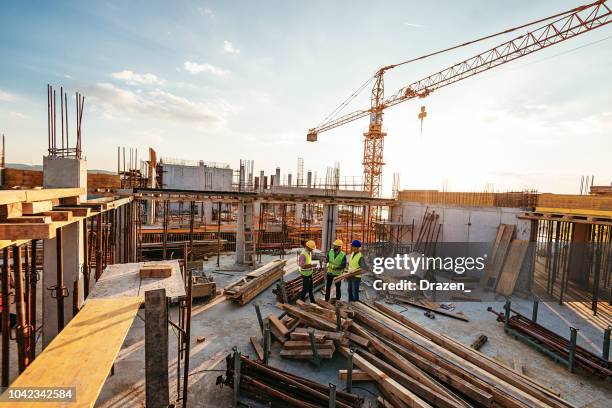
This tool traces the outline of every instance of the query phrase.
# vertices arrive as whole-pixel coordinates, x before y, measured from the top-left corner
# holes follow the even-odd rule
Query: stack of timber
[[[240,394],[274,407],[325,408],[330,407],[330,387],[258,362],[249,359],[237,353],[227,355],[226,361],[227,367],[226,376],[223,382],[235,389],[237,383]],[[360,408],[363,404],[363,399],[359,396],[336,389],[335,396],[335,406],[341,408]],[[240,361],[239,370],[234,369],[237,365],[236,360],[239,355]],[[240,374],[236,375],[237,370]]]
[[[523,315],[511,310],[514,315],[510,317],[507,326],[511,330],[521,335],[519,336],[514,336],[524,340],[529,340],[534,343],[538,344],[539,348],[543,348],[560,357],[564,361],[569,362],[571,345],[569,341],[565,338],[535,322]],[[576,344],[574,363],[587,372],[598,375],[605,378],[612,379],[612,368],[610,362],[577,345]],[[490,311],[497,315],[499,321],[505,321],[504,313],[498,313],[489,308]]]
[[[283,268],[286,262],[285,260],[275,260],[247,274],[239,281],[231,284],[225,288],[224,293],[227,298],[241,305],[241,306],[249,302],[259,294],[265,290],[283,276]]]
[[[379,302],[374,302],[373,307],[357,301],[350,305],[354,313],[354,320],[349,327],[350,331],[368,340],[368,347],[361,347],[354,343],[356,351],[352,359],[357,368],[363,371],[375,381],[388,407],[509,407],[514,408],[539,407],[567,408],[572,406],[548,388],[532,379],[507,367],[479,352],[445,335],[423,327]],[[340,349],[343,354],[349,354],[349,349],[345,347]]]
[[[299,276],[286,282],[285,283],[285,291],[287,298],[287,302],[293,302],[297,300],[302,290],[302,280],[301,276]],[[313,273],[313,291],[317,290],[324,285],[326,273],[321,269],[316,269]],[[283,283],[279,283],[273,291],[277,298],[278,302],[283,302],[283,295],[281,285]]]

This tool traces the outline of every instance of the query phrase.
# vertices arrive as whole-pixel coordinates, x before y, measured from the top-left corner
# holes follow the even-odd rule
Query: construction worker
[[[312,253],[316,248],[316,243],[312,240],[308,240],[305,244],[303,249],[298,259],[298,270],[302,277],[302,290],[300,296],[301,301],[305,301],[306,297],[307,292],[311,303],[315,303],[313,291],[313,284],[312,275],[314,267],[312,263]]]
[[[341,249],[343,242],[337,238],[333,243],[333,247],[327,255],[326,260],[328,267],[328,271],[326,277],[326,285],[325,300],[329,302],[332,283],[336,277],[340,276],[346,267],[347,262],[345,253]],[[336,291],[336,300],[341,300],[341,281],[335,283]]]
[[[361,280],[361,272],[367,271],[367,266],[363,255],[361,252],[362,242],[356,239],[351,242],[351,251],[348,262],[348,273],[359,271],[359,273],[349,278],[348,279],[348,293],[349,301],[359,301],[359,288]]]

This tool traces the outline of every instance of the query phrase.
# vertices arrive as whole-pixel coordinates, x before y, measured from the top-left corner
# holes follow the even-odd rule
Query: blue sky
[[[380,67],[420,55],[574,7],[575,1],[471,1],[463,2],[367,1],[147,2],[142,1],[70,2],[5,1],[0,4],[0,131],[7,136],[7,162],[40,164],[46,149],[46,83],[86,95],[82,143],[90,168],[115,170],[117,145],[138,148],[141,156],[150,145],[163,156],[230,163],[235,168],[241,158],[255,159],[255,169],[270,172],[277,166],[295,174],[297,156],[305,157],[305,167],[324,175],[326,167],[340,161],[342,175],[361,176],[362,137],[368,121],[364,119],[320,135],[318,144],[305,143],[305,134]],[[388,136],[385,142],[385,191],[389,193],[392,173],[400,171],[402,188],[440,188],[446,180],[451,190],[482,190],[488,182],[498,190],[533,188],[544,191],[577,193],[581,175],[594,174],[596,184],[609,184],[612,178],[612,130],[610,25],[441,90],[422,101],[410,101],[390,109],[384,118]],[[385,80],[387,94],[420,78],[469,57],[511,37],[498,38],[390,71]],[[357,98],[347,111],[369,106],[368,89]],[[430,112],[420,137],[417,116],[421,104]]]

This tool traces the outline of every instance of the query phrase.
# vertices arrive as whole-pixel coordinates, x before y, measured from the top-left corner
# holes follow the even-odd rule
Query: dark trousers
[[[335,275],[328,273],[326,277],[326,285],[325,300],[328,301],[330,300],[331,289]],[[341,298],[341,282],[337,282],[335,285],[336,291],[336,300],[340,300]]]
[[[349,278],[348,281],[348,293],[349,301],[359,301],[359,289],[361,278]]]
[[[302,274],[302,290],[300,295],[300,299],[305,302],[306,297],[306,293],[308,293],[309,297],[311,303],[315,303],[315,301],[313,291],[313,284],[312,275],[308,276],[303,276]]]

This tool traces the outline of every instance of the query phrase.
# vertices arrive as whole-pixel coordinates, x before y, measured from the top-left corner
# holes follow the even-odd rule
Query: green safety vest
[[[359,253],[351,253],[349,258],[348,265],[348,271],[349,273],[359,269],[360,267],[360,261],[362,257],[362,252],[357,252]],[[361,278],[361,274],[357,274],[354,278]]]
[[[306,265],[312,265],[312,261],[311,254],[310,252],[304,249],[300,255],[305,255]],[[299,273],[303,276],[311,276],[313,272],[312,269],[302,269],[298,264],[298,269]]]
[[[345,253],[341,250],[339,252],[337,257],[332,247],[328,254],[329,261],[328,268],[328,273],[329,273],[335,276],[339,276],[342,272],[341,266],[343,261],[345,257]]]

